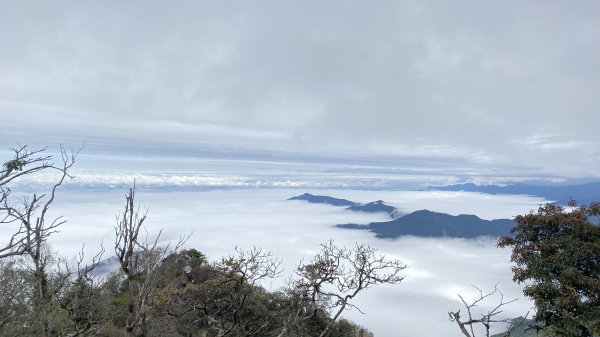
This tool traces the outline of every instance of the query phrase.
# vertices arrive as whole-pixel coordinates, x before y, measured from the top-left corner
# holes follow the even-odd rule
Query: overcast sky
[[[199,154],[209,152],[348,158],[411,158],[500,167],[542,176],[600,177],[600,141],[598,109],[600,101],[600,2],[596,1],[278,1],[1,1],[0,6],[0,117],[3,128],[0,141],[3,149],[17,142],[63,143],[87,141],[87,151]]]

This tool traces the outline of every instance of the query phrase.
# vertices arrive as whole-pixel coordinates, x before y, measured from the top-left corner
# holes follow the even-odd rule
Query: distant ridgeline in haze
[[[431,187],[435,190],[452,191],[481,192],[491,194],[516,194],[542,197],[560,204],[565,205],[572,199],[578,202],[578,204],[588,204],[593,201],[600,201],[600,182],[594,182],[577,185],[543,185],[521,184],[515,184],[503,186],[493,185],[476,185],[471,183],[438,187]]]
[[[484,220],[474,215],[460,215],[456,216],[424,210],[417,211],[404,215],[394,207],[386,204],[380,200],[365,204],[356,203],[345,199],[340,199],[327,196],[320,196],[307,193],[294,197],[287,200],[301,200],[315,203],[328,204],[334,206],[342,206],[348,210],[375,213],[380,212],[387,213],[393,220],[382,222],[374,222],[367,225],[355,224],[340,224],[336,226],[340,228],[366,230],[373,232],[379,238],[396,238],[400,236],[409,235],[423,237],[446,237],[473,238],[483,236],[497,236],[509,234],[511,228],[516,225],[514,221],[509,219]]]
[[[346,206],[346,209],[354,211],[358,211],[370,213],[387,213],[391,217],[395,219],[403,215],[395,207],[387,205],[381,200],[379,200],[365,204],[356,203],[345,199],[341,199],[328,196],[313,195],[306,192],[305,194],[293,197],[287,200],[301,200],[313,203],[328,204],[334,206]]]

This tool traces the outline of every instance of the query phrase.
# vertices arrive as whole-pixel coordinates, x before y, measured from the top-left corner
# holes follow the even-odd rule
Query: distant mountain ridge
[[[288,200],[300,200],[307,201],[313,203],[320,203],[327,204],[335,206],[356,206],[360,204],[345,199],[341,199],[328,196],[315,195],[308,193],[304,193],[304,194],[297,196],[289,198]]]
[[[322,196],[307,193],[294,197],[287,200],[302,200],[314,203],[322,203],[337,206],[344,206],[349,210],[374,213],[383,212],[388,213],[393,220],[382,222],[375,222],[368,224],[337,224],[337,228],[367,230],[376,234],[377,238],[395,238],[407,235],[423,237],[443,237],[472,238],[484,236],[493,236],[508,235],[510,231],[516,224],[513,220],[507,219],[484,220],[474,215],[467,215],[463,214],[457,216],[425,210],[420,210],[404,215],[398,211],[395,207],[388,205],[383,201],[379,200],[365,204],[360,204],[344,199],[340,199],[327,196]]]
[[[580,204],[587,204],[593,201],[600,201],[600,182],[594,182],[578,185],[543,185],[515,184],[503,186],[493,185],[476,185],[472,183],[452,185],[430,188],[435,190],[452,191],[481,192],[491,194],[516,194],[536,196],[545,198],[556,202],[560,204],[566,205],[570,199],[576,200]]]
[[[377,238],[396,238],[402,236],[409,235],[421,237],[443,237],[466,238],[474,238],[484,236],[492,236],[496,237],[510,234],[510,229],[517,224],[512,220],[508,219],[485,220],[473,215],[468,215],[462,214],[457,216],[425,210],[419,210],[403,216],[391,221],[383,222],[375,222],[367,225],[351,224],[342,224],[335,226],[341,228],[368,230],[375,233]]]
[[[347,208],[348,210],[365,212],[370,213],[374,213],[383,212],[388,214],[394,219],[402,216],[402,213],[398,211],[395,207],[385,204],[381,199],[376,201],[365,204],[359,204],[351,206]]]
[[[319,195],[315,195],[308,193],[304,193],[304,194],[287,199],[290,200],[300,200],[315,203],[328,204],[334,206],[345,206],[347,210],[371,213],[380,213],[378,212],[387,213],[392,218],[399,218],[402,214],[395,207],[388,205],[383,201],[379,200],[365,204],[358,203],[345,199],[341,199],[328,196]]]

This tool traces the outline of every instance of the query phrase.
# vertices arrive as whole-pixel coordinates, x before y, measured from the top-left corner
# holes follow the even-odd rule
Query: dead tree
[[[25,145],[12,149],[15,158],[3,164],[0,174],[0,225],[15,225],[17,228],[7,243],[0,250],[0,258],[12,256],[27,256],[32,265],[35,287],[34,295],[36,308],[41,324],[41,336],[49,336],[50,331],[49,320],[50,313],[53,309],[52,301],[56,289],[50,289],[49,284],[48,268],[53,258],[47,252],[46,242],[49,236],[57,231],[58,227],[67,221],[62,217],[48,219],[48,211],[55,198],[57,190],[67,178],[73,178],[68,172],[75,162],[78,152],[69,153],[61,146],[62,165],[55,165],[52,161],[52,156],[45,154],[46,148],[38,150],[29,150]],[[42,171],[43,170],[57,170],[59,177],[53,185],[48,196],[35,194],[31,197],[20,197],[16,202],[12,202],[10,197],[11,191],[9,184],[18,178]],[[65,281],[64,270],[59,270],[57,276],[60,284]]]
[[[507,324],[511,323],[511,319],[497,318],[502,312],[501,308],[518,300],[514,299],[505,302],[503,293],[498,289],[498,285],[495,285],[494,290],[484,294],[481,289],[473,285],[478,292],[478,296],[468,303],[459,293],[458,295],[466,310],[466,317],[461,316],[461,310],[453,311],[448,312],[449,320],[456,323],[463,335],[467,337],[476,337],[475,328],[478,325],[483,326],[484,336],[489,337],[492,325],[497,324]],[[484,313],[476,313],[475,308],[494,295],[499,295],[498,303],[491,309]],[[506,336],[510,336],[510,334],[518,325],[513,322],[508,328]]]
[[[61,146],[62,165],[55,165],[51,155],[46,154],[47,148],[31,150],[24,146],[10,149],[14,155],[13,159],[4,163],[0,172],[0,225],[17,227],[6,244],[0,248],[0,258],[29,254],[35,251],[36,246],[41,247],[41,243],[45,242],[50,235],[55,232],[58,227],[65,222],[61,216],[50,222],[46,221],[46,214],[55,197],[56,190],[62,185],[66,178],[73,178],[68,172],[74,163],[78,152],[68,152]],[[53,185],[48,199],[44,194],[40,195],[34,194],[31,198],[21,197],[13,202],[10,197],[11,193],[10,184],[20,178],[24,178],[38,172],[56,170],[59,174],[58,181]]]
[[[128,288],[127,314],[125,328],[128,334],[133,335],[134,329],[139,328],[144,329],[146,325],[146,319],[148,312],[151,308],[151,301],[161,277],[156,272],[169,249],[169,245],[161,249],[158,245],[162,230],[158,234],[153,241],[148,241],[148,236],[140,237],[140,233],[146,219],[147,212],[140,213],[135,204],[135,184],[126,195],[126,200],[124,212],[117,216],[117,224],[115,228],[115,251],[121,270],[125,275]],[[175,245],[174,250],[179,249],[188,238],[183,238]]]
[[[400,260],[388,259],[382,255],[377,255],[375,249],[363,244],[357,244],[350,249],[344,247],[338,248],[332,240],[321,244],[321,251],[307,264],[300,264],[296,270],[297,279],[291,281],[291,292],[298,303],[298,307],[287,319],[279,336],[284,336],[287,330],[300,322],[316,315],[319,310],[325,310],[332,313],[331,320],[325,329],[321,332],[320,337],[325,336],[342,313],[350,307],[360,311],[351,301],[361,292],[375,285],[382,284],[398,284],[405,278],[399,273],[407,267]]]

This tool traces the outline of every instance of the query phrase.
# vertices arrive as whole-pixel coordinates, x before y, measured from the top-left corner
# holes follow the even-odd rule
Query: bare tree
[[[504,296],[496,284],[493,290],[484,294],[482,290],[476,286],[472,286],[477,290],[478,294],[471,302],[467,302],[462,295],[458,295],[466,310],[466,317],[462,317],[461,310],[453,311],[448,312],[449,320],[456,323],[464,336],[469,337],[476,337],[475,326],[479,325],[483,326],[484,336],[489,337],[491,327],[495,324],[510,324],[507,330],[506,336],[510,336],[511,332],[519,325],[519,322],[513,322],[509,319],[497,318],[502,312],[501,308],[518,300],[514,299],[508,301],[504,301]],[[493,308],[486,312],[482,313],[476,313],[474,309],[495,295],[499,297],[498,303]]]
[[[61,145],[61,153],[62,165],[55,165],[52,161],[52,156],[45,153],[47,149],[29,150],[26,145],[11,149],[14,155],[13,159],[3,164],[0,174],[0,225],[15,225],[17,228],[7,243],[0,250],[0,258],[23,255],[27,256],[32,264],[33,274],[35,282],[35,303],[41,323],[41,335],[49,337],[49,315],[52,310],[52,296],[55,289],[49,289],[48,268],[53,259],[48,253],[46,243],[49,236],[57,231],[58,227],[67,221],[61,216],[51,219],[47,218],[49,209],[55,198],[57,190],[67,178],[72,178],[68,171],[74,164],[79,151],[68,153]],[[22,196],[15,202],[11,202],[10,197],[11,191],[9,184],[18,178],[38,172],[43,170],[56,170],[59,174],[58,180],[52,186],[49,196],[35,194],[31,197]],[[62,275],[64,270],[57,271]],[[56,265],[61,266],[60,260]]]
[[[135,328],[145,328],[147,314],[151,307],[151,301],[161,277],[156,273],[163,259],[169,250],[169,246],[162,248],[158,245],[162,230],[158,234],[153,241],[148,241],[148,236],[140,237],[140,233],[146,219],[147,212],[141,213],[135,203],[135,184],[126,195],[126,200],[124,212],[117,216],[117,224],[115,228],[115,251],[121,270],[125,275],[128,288],[127,314],[125,328],[128,334],[132,335]],[[183,238],[175,245],[174,250],[179,249],[188,238]]]
[[[382,255],[377,255],[375,249],[363,244],[356,244],[353,248],[337,247],[331,240],[321,245],[321,251],[307,264],[300,264],[296,270],[296,274],[299,278],[291,281],[291,292],[298,302],[297,308],[287,319],[279,336],[284,336],[287,330],[296,324],[313,316],[321,309],[331,311],[333,315],[331,321],[321,333],[320,337],[325,336],[342,313],[349,308],[361,310],[351,303],[357,295],[366,289],[379,284],[398,284],[405,278],[398,274],[407,267],[400,260],[388,259]]]
[[[78,152],[69,153],[61,146],[62,165],[55,165],[52,161],[52,156],[46,154],[47,148],[36,150],[31,150],[24,146],[10,149],[14,155],[13,159],[4,163],[0,172],[0,225],[13,225],[17,227],[4,247],[0,247],[0,258],[28,254],[35,255],[37,250],[41,249],[41,245],[65,220],[61,217],[56,218],[49,222],[46,221],[46,215],[50,206],[54,200],[57,188],[62,185],[66,178],[73,178],[68,172],[75,162]],[[44,194],[40,195],[34,194],[31,198],[23,197],[18,198],[15,202],[11,202],[10,197],[11,192],[10,183],[19,178],[30,175],[44,170],[57,170],[59,174],[57,182],[52,186],[50,196],[46,199]]]

